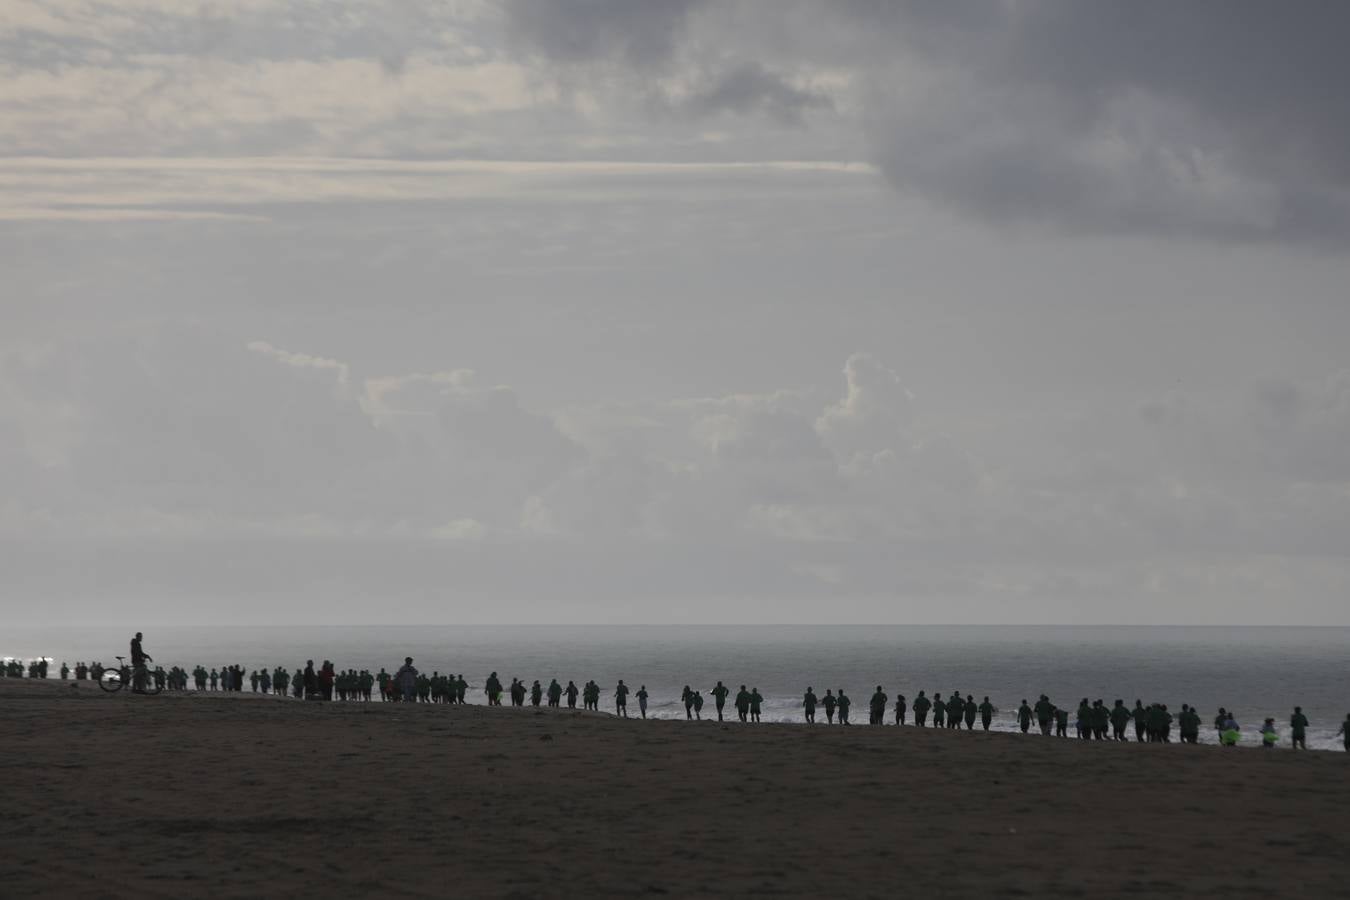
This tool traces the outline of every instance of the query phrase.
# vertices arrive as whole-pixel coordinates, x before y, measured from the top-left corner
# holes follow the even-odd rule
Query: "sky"
[[[10,623],[742,622],[1350,624],[1350,117],[1346,3],[1174,2],[783,0],[236,0],[2,0],[0,31],[0,607]]]

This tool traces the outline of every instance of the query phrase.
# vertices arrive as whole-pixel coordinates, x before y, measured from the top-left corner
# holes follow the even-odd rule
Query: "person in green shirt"
[[[815,719],[815,711],[817,704],[817,698],[811,686],[807,687],[804,699],[805,719],[807,723],[814,723]]]
[[[1018,710],[1018,722],[1020,730],[1024,734],[1028,733],[1032,721],[1033,711],[1025,698],[1022,700]]]
[[[1047,695],[1042,694],[1035,705],[1034,710],[1039,729],[1043,735],[1049,736],[1053,717],[1054,706],[1049,700]]]
[[[920,690],[913,704],[914,717],[916,726],[921,728],[926,727],[928,713],[932,706],[931,700],[925,696],[925,692]]]
[[[851,701],[846,695],[843,689],[838,689],[837,696],[840,725],[851,725],[848,718]]]
[[[1309,723],[1307,718],[1302,712],[1301,707],[1296,706],[1290,721],[1292,736],[1292,744],[1294,748],[1307,749],[1306,742],[1306,729]]]
[[[1198,735],[1200,724],[1200,718],[1193,708],[1187,704],[1183,704],[1181,712],[1178,717],[1181,743],[1198,744]]]
[[[869,724],[874,725],[879,725],[884,724],[884,718],[885,708],[889,698],[883,691],[881,685],[877,685],[876,690],[869,700]]]
[[[485,685],[489,706],[499,706],[502,692],[502,685],[497,674],[494,670],[485,682]]]
[[[750,706],[750,694],[743,683],[740,687],[735,698],[735,703],[739,719],[743,723],[748,722],[748,718]],[[832,704],[826,708],[828,710],[832,709]]]
[[[1093,727],[1094,737],[1097,741],[1106,739],[1110,726],[1110,712],[1101,698],[1093,703]]]
[[[641,685],[639,690],[635,695],[638,701],[641,718],[646,719],[648,695],[645,685]]]
[[[980,716],[983,731],[988,732],[990,728],[995,709],[988,696],[985,696],[978,708]]]
[[[959,728],[961,723],[964,710],[964,704],[959,692],[953,691],[946,704],[946,713],[948,728]]]
[[[718,722],[723,721],[723,713],[726,700],[731,691],[719,680],[714,688],[710,692],[714,699]]]
[[[1273,717],[1269,717],[1264,720],[1263,726],[1260,730],[1263,749],[1274,749],[1278,742],[1278,733],[1275,726]]]
[[[1112,727],[1114,741],[1127,741],[1127,727],[1130,720],[1130,711],[1125,707],[1122,699],[1117,699],[1110,711],[1110,722]]]

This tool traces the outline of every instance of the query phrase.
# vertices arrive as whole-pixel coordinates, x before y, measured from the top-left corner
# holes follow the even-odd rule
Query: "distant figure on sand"
[[[749,696],[750,708],[750,716],[752,721],[758,723],[760,720],[763,698],[757,688],[752,688]]]
[[[574,709],[577,697],[580,692],[573,680],[569,680],[565,692],[569,709]]]
[[[701,710],[704,704],[704,699],[700,691],[695,691],[693,695],[693,703],[695,719],[701,721]]]
[[[833,694],[831,689],[827,689],[824,697],[822,701],[827,717],[827,724],[833,724],[835,711],[837,704],[837,699]]]
[[[543,691],[540,680],[534,680],[530,690],[530,695],[531,705],[536,708],[540,706],[542,701]]]
[[[817,704],[817,698],[811,686],[808,686],[804,698],[805,719],[807,723],[814,723],[815,719],[815,711]]]
[[[904,725],[907,708],[905,698],[903,694],[897,694],[894,706],[895,714],[895,724],[898,726]]]
[[[648,695],[645,685],[641,685],[639,690],[635,695],[638,701],[640,714],[643,719],[646,718]]]
[[[1350,753],[1350,712],[1346,717],[1336,735],[1343,738],[1343,748]]]
[[[848,718],[851,701],[846,695],[842,688],[837,691],[837,698],[839,718],[841,725],[851,725]]]
[[[1300,706],[1296,706],[1290,721],[1292,737],[1292,746],[1297,749],[1307,749],[1306,742],[1306,729],[1309,723],[1307,717],[1303,714]]]
[[[995,709],[988,696],[985,696],[978,709],[981,718],[982,728],[986,732],[990,730],[992,719]]]
[[[1269,717],[1264,720],[1261,730],[1262,740],[1262,745],[1264,749],[1274,749],[1278,742],[1278,733],[1275,726],[1275,721],[1273,717]]]
[[[884,724],[884,720],[885,708],[889,698],[883,691],[881,685],[877,685],[876,689],[869,702],[869,725],[879,725]]]
[[[687,683],[683,688],[681,694],[681,701],[684,705],[686,712],[686,720],[693,719],[692,713],[693,703],[693,691]]]
[[[931,701],[926,697],[924,691],[920,690],[913,704],[914,720],[917,727],[926,727],[928,713],[932,705]]]
[[[622,679],[619,679],[614,695],[616,704],[616,714],[627,719],[626,703],[626,699],[630,689],[624,683]]]
[[[723,712],[726,699],[731,691],[719,680],[714,688],[710,692],[714,699],[718,722],[723,721]]]
[[[743,723],[747,722],[750,706],[750,694],[747,690],[745,685],[742,683],[735,698],[735,702],[739,719]]]
[[[395,677],[404,702],[417,702],[417,683],[418,671],[413,665],[413,657],[405,657],[405,663],[398,671]]]
[[[551,680],[547,693],[547,702],[549,707],[559,707],[563,691],[561,686],[555,678]]]
[[[1018,711],[1018,722],[1020,730],[1024,734],[1028,733],[1031,724],[1033,711],[1025,698],[1021,701]]]

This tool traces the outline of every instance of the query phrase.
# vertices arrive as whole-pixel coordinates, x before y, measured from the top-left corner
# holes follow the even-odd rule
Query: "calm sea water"
[[[469,702],[484,702],[481,685],[492,670],[504,679],[597,681],[606,691],[602,708],[612,708],[612,688],[620,677],[634,689],[645,684],[651,696],[650,716],[683,719],[680,690],[686,683],[706,694],[705,716],[714,710],[708,691],[719,678],[734,690],[742,684],[758,688],[766,698],[765,721],[802,722],[801,697],[806,687],[845,689],[853,700],[853,720],[866,722],[867,701],[877,684],[912,701],[917,691],[987,695],[999,709],[994,728],[1012,731],[1018,703],[1046,692],[1057,704],[1074,707],[1081,697],[1167,703],[1174,714],[1184,702],[1197,706],[1208,725],[1220,705],[1236,710],[1247,743],[1259,743],[1256,733],[1266,715],[1274,717],[1287,746],[1288,718],[1297,704],[1311,720],[1309,747],[1341,749],[1335,734],[1350,710],[1350,628],[1104,627],[1050,626],[735,626],[649,626],[168,627],[146,629],[145,648],[163,666],[302,668],[306,659],[332,659],[338,668],[396,669],[408,655],[423,672],[462,673],[470,684]],[[113,663],[115,654],[127,655],[130,632],[100,628],[15,628],[0,630],[0,656],[54,658],[53,677],[62,660]],[[1213,741],[1212,729],[1205,727],[1201,740]]]

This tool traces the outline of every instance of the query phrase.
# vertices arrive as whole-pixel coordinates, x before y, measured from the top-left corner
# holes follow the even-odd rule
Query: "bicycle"
[[[117,656],[119,667],[105,669],[99,681],[100,688],[109,693],[116,693],[129,684],[134,686],[135,677],[132,667],[125,664],[125,657]],[[161,688],[155,679],[145,667],[141,665],[140,670],[141,692],[150,695],[156,695],[161,692]]]

